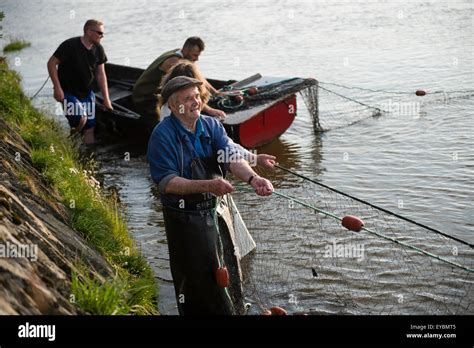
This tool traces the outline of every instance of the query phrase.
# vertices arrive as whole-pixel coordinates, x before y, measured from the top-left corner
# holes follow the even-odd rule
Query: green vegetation
[[[4,47],[3,50],[4,53],[10,53],[8,52],[18,51],[24,48],[31,46],[32,45],[28,42],[24,40],[20,40],[16,39],[11,42]]]
[[[121,215],[116,200],[105,196],[93,176],[95,167],[93,163],[84,164],[79,161],[77,145],[73,143],[66,136],[58,124],[33,107],[21,89],[19,76],[9,68],[4,60],[0,60],[0,116],[11,126],[18,131],[24,140],[30,145],[32,162],[60,195],[65,206],[69,207],[72,227],[79,232],[100,251],[116,271],[116,277],[103,282],[90,276],[82,267],[80,271],[71,275],[72,281],[71,286],[76,305],[84,311],[95,314],[157,314],[157,291],[152,271],[146,261],[142,256],[128,233],[126,224]]]
[[[130,309],[125,300],[124,292],[126,291],[124,282],[123,282],[118,279],[109,280],[104,283],[102,283],[92,277],[82,276],[76,273],[73,273],[71,286],[71,290],[75,297],[78,297],[74,301],[78,307],[89,313],[93,314],[112,315],[129,313]]]
[[[127,282],[128,275],[115,277],[104,282],[101,282],[93,277],[87,276],[87,272],[83,267],[79,267],[81,273],[73,273],[72,278],[71,288],[76,306],[90,314],[111,315],[121,315],[133,313],[142,314],[155,314],[156,310],[147,305],[148,299],[155,295],[153,289],[149,286],[147,278],[142,278],[133,282]],[[145,268],[149,267],[145,264]],[[119,274],[125,272],[121,271]]]

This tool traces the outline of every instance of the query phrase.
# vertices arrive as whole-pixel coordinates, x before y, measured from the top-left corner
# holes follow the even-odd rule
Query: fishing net
[[[229,113],[253,108],[263,104],[272,103],[280,99],[283,99],[315,85],[317,81],[310,78],[293,78],[261,86],[257,88],[252,86],[239,89],[234,88],[228,89],[230,95],[222,95],[212,96],[208,103],[211,107],[223,110]]]
[[[321,132],[348,126],[371,117],[377,117],[383,115],[394,114],[398,116],[415,116],[427,108],[440,103],[447,105],[453,104],[457,100],[474,96],[474,90],[442,91],[433,91],[419,90],[411,92],[401,92],[369,89],[365,88],[344,86],[340,84],[318,81],[317,83],[300,91],[301,94],[313,121],[313,127],[316,132]]]
[[[411,92],[402,92],[370,89],[366,88],[345,86],[340,84],[318,81],[311,78],[293,78],[257,87],[252,86],[243,88],[227,88],[229,94],[213,96],[208,103],[211,107],[223,110],[230,114],[239,111],[258,107],[264,104],[273,103],[278,100],[297,93],[301,95],[312,119],[313,127],[316,132],[321,132],[348,126],[371,117],[376,117],[389,114],[400,116],[415,116],[427,108],[435,104],[441,103],[448,105],[461,98],[469,98],[474,96],[474,90],[444,91],[433,91],[419,90]]]
[[[260,197],[242,187],[234,196],[240,213],[256,243],[257,247],[241,260],[245,298],[252,305],[249,313],[255,314],[274,306],[282,307],[290,313],[339,314],[473,314],[474,289],[473,284],[474,253],[472,247],[438,234],[414,222],[410,222],[307,180],[299,179],[280,185],[271,197]],[[346,229],[336,217],[342,218],[347,215],[356,216],[363,220],[367,229],[356,232]]]
[[[364,95],[360,95],[349,96],[343,95],[344,91],[339,91],[334,88],[330,89],[326,88],[323,84],[319,83],[311,87],[300,92],[312,118],[314,131],[320,132],[347,126],[368,118],[376,116],[380,116],[383,112],[380,108],[369,104],[371,100],[365,100]]]

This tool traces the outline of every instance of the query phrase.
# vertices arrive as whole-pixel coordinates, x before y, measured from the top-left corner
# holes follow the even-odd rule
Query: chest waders
[[[240,265],[234,249],[235,241],[231,220],[220,216],[218,210],[225,216],[231,217],[224,201],[218,204],[216,196],[210,193],[182,195],[177,206],[163,206],[163,212],[170,257],[170,267],[173,278],[179,314],[184,315],[231,315],[244,313]],[[196,157],[192,160],[191,169],[193,180],[206,180],[222,177],[225,170],[218,164],[215,157],[200,158]],[[229,285],[225,287],[219,286],[216,276],[217,268],[226,267],[229,275]]]

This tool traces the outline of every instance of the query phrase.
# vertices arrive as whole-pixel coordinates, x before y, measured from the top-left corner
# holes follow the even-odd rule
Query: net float
[[[275,306],[271,308],[270,311],[272,315],[287,315],[287,311],[280,307],[276,306]]]
[[[258,93],[258,91],[257,87],[251,87],[248,89],[248,93],[251,97],[252,96]]]
[[[265,316],[269,316],[273,314],[272,313],[270,310],[266,309],[262,311],[261,314],[261,315]]]
[[[216,277],[216,281],[219,287],[224,288],[228,287],[229,285],[229,274],[227,269],[224,265],[224,267],[220,267],[216,269],[215,273]]]
[[[241,102],[242,102],[244,98],[243,97],[242,95],[236,95],[233,97],[235,101],[240,103]]]
[[[415,94],[418,96],[425,96],[427,93],[428,92],[424,89],[418,89]]]
[[[364,225],[364,222],[360,219],[357,217],[349,215],[346,215],[342,220],[342,226],[343,226],[349,230],[353,231],[358,232],[361,230]]]

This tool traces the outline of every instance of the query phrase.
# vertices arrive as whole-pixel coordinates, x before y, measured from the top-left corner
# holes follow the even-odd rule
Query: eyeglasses
[[[89,29],[92,31],[96,33],[100,36],[103,37],[104,36],[104,32],[98,31],[93,29]]]

